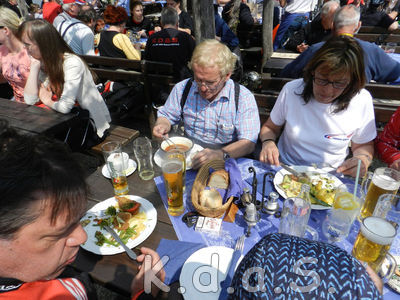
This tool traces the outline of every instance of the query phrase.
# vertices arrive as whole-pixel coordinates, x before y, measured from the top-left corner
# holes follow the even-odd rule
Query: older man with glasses
[[[193,79],[186,79],[177,84],[172,91],[165,104],[158,112],[158,118],[153,129],[153,136],[160,138],[166,136],[170,131],[172,126],[183,122],[185,134],[196,143],[202,145],[205,149],[195,155],[192,160],[192,168],[198,168],[209,160],[241,157],[253,152],[260,128],[259,112],[254,97],[251,92],[244,87],[232,81],[230,77],[235,66],[236,58],[227,46],[215,40],[205,40],[195,48],[190,64],[194,74]]]

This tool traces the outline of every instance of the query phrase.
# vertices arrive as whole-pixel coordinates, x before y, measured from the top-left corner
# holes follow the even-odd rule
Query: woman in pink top
[[[14,95],[14,99],[19,102],[24,102],[24,89],[30,70],[30,59],[23,44],[16,36],[21,21],[15,12],[5,7],[0,7],[0,67],[2,75],[0,81],[7,81],[13,89]]]

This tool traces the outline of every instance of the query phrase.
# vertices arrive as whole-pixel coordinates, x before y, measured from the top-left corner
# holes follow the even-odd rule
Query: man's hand
[[[393,163],[389,165],[389,169],[390,168],[400,171],[400,159],[397,160],[393,162]]]
[[[360,177],[364,176],[367,171],[369,164],[366,159],[365,157],[361,156],[359,157],[353,157],[346,160],[340,165],[336,171],[345,175],[348,175],[352,177],[356,177],[358,162],[358,160],[361,160],[360,173]]]
[[[304,44],[306,43],[302,43],[296,47],[298,52],[301,53],[307,50],[309,46],[310,45]]]
[[[159,138],[163,138],[169,131],[169,126],[165,125],[167,124],[160,123],[158,124],[156,124],[153,129],[153,136]]]
[[[223,159],[223,154],[222,150],[215,150],[207,148],[206,148],[196,154],[192,159],[192,167],[193,169],[197,169],[201,167],[202,165],[211,160],[219,159]]]
[[[139,271],[134,278],[131,284],[131,295],[134,296],[140,291],[144,289],[144,279],[145,269],[142,263],[150,263],[151,260],[151,268],[153,268],[155,264],[160,260],[159,254],[150,248],[142,247],[141,250],[142,254],[137,257],[137,261],[142,264],[138,267]],[[163,283],[165,279],[165,272],[163,268],[154,268],[154,271],[157,272],[158,270],[157,276]],[[155,298],[159,290],[154,284],[152,287],[152,294]],[[145,261],[146,258],[146,262]]]
[[[278,166],[280,165],[279,160],[279,151],[274,141],[267,141],[262,144],[262,149],[260,153],[259,160],[262,162]]]

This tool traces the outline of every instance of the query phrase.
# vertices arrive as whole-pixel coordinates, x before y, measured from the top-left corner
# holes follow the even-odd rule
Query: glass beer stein
[[[388,279],[391,277],[397,266],[394,257],[388,252],[396,235],[396,229],[391,223],[382,218],[372,216],[365,218],[362,222],[361,227],[353,247],[352,254],[354,257],[361,261],[367,262],[370,267],[384,279]]]
[[[374,173],[368,172],[367,179],[363,182],[362,187],[363,191],[367,189],[366,194],[365,201],[362,207],[361,212],[361,219],[372,215],[379,197],[383,194],[395,194],[399,188],[400,184],[400,172],[390,168],[377,168]]]

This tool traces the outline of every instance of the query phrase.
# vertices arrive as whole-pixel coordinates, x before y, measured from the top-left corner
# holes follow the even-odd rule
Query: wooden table
[[[0,119],[4,119],[7,120],[10,126],[23,133],[38,134],[53,134],[69,127],[69,125],[73,123],[76,117],[74,114],[62,114],[50,109],[46,109],[21,103],[7,99],[0,98]]]
[[[81,248],[77,258],[73,266],[80,271],[89,272],[93,279],[106,287],[125,295],[129,295],[130,291],[130,284],[134,276],[137,272],[137,263],[133,261],[124,253],[107,256],[96,255]],[[175,232],[157,189],[154,180],[144,181],[138,176],[138,172],[136,171],[128,177],[128,182],[130,191],[129,195],[138,195],[150,201],[156,209],[158,218],[157,224],[152,234],[141,244],[135,249],[139,249],[142,246],[148,247],[155,250],[160,242],[161,238],[172,239],[177,239]],[[101,173],[102,165],[97,171],[88,177],[87,182],[90,188],[89,204],[89,208],[102,201],[114,196],[113,188],[110,180],[104,177]],[[161,169],[155,165],[153,165],[157,176],[161,175]],[[128,150],[127,153],[133,158],[133,152]],[[134,252],[139,253],[139,251]]]

